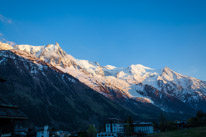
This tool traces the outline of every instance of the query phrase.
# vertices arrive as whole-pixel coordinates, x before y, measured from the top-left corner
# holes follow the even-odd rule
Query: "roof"
[[[134,124],[134,126],[152,126],[153,125],[152,122],[137,122],[132,124]]]
[[[15,132],[28,132],[29,128],[15,128]]]
[[[26,119],[28,118],[18,109],[20,107],[16,106],[15,106],[1,98],[0,99],[0,116],[1,120],[2,118],[17,119],[21,120]]]
[[[46,127],[47,132],[48,131],[54,131],[54,128],[50,127],[47,125],[43,127],[35,127],[35,131],[38,131],[36,132],[40,131],[44,131]]]
[[[0,107],[3,108],[1,107],[12,108],[18,108],[18,106],[15,106],[10,103],[4,99],[0,98]]]

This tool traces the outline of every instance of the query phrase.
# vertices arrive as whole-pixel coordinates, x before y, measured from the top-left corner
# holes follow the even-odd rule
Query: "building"
[[[36,135],[36,137],[49,137],[49,132],[50,134],[49,130],[49,126],[45,126],[41,129],[37,130]]]
[[[29,128],[15,128],[15,134],[14,132],[15,136],[16,137],[26,137],[29,131]]]
[[[137,133],[141,133],[150,134],[154,133],[153,124],[150,122],[138,122],[133,124],[134,126],[134,132]]]
[[[178,129],[182,129],[186,128],[186,121],[175,121],[176,128]]]
[[[113,118],[114,119],[110,119],[106,120],[105,125],[105,131],[109,133],[124,133],[124,122],[121,120]]]
[[[125,128],[127,125],[128,124],[123,121],[118,119],[112,118],[114,119],[109,119],[105,121],[105,128],[104,132],[101,132],[97,134],[97,137],[124,137],[126,133],[125,132]],[[139,136],[143,135],[150,134],[154,133],[153,126],[154,125],[150,122],[137,122],[132,124],[133,130],[133,135],[141,135]]]
[[[97,136],[98,137],[106,137],[104,136],[109,137],[120,137],[124,135],[124,121],[114,118],[111,118],[105,121],[105,132],[98,133]]]
[[[5,100],[1,98],[0,99],[0,130],[1,128],[0,133],[0,137],[13,136],[14,136],[14,129],[17,121],[18,122],[19,122],[23,120],[26,120],[27,118],[20,110],[19,112],[19,107],[17,106],[15,106],[9,103]]]

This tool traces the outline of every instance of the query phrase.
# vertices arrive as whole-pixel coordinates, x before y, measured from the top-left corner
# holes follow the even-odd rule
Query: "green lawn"
[[[171,131],[159,133],[151,134],[153,135],[148,135],[148,137],[206,137],[206,127],[197,127],[199,128],[194,128],[182,130]]]

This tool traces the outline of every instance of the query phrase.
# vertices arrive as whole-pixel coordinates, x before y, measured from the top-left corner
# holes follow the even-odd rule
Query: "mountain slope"
[[[129,115],[135,115],[119,105],[114,103],[95,91],[81,83],[78,79],[75,78],[70,75],[59,70],[47,63],[38,58],[23,51],[7,50],[0,50],[0,77],[8,81],[4,83],[0,83],[1,90],[0,91],[0,96],[12,103],[21,107],[22,111],[27,115],[29,119],[28,123],[31,126],[35,125],[40,126],[47,124],[51,125],[57,128],[69,128],[70,130],[79,129],[81,128],[86,129],[89,124],[94,124],[98,126],[100,125],[102,121],[109,117],[118,117],[124,119]]]

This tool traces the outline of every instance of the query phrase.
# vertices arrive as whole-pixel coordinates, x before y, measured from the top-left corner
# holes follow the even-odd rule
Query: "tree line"
[[[171,121],[167,120],[163,113],[160,114],[160,117],[159,122],[153,122],[154,129],[158,131],[158,130],[162,132],[165,131],[181,129],[197,127],[206,126],[206,113],[201,110],[197,111],[197,112],[195,116],[190,118],[185,121]]]

